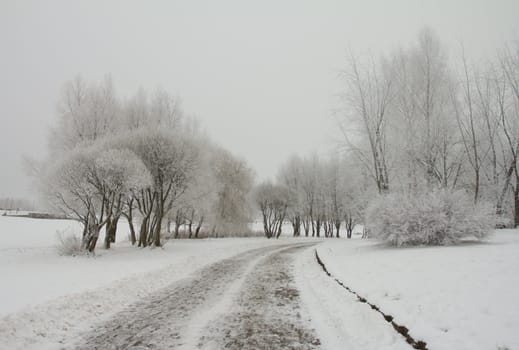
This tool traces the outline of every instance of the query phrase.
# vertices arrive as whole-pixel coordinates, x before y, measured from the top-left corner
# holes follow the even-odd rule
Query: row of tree
[[[262,216],[264,232],[268,238],[281,236],[283,223],[291,223],[294,235],[337,237],[343,226],[349,238],[355,224],[363,222],[365,210],[377,196],[391,193],[418,194],[437,190],[470,193],[475,205],[482,202],[491,203],[502,225],[519,225],[519,46],[503,48],[496,60],[477,66],[468,60],[462,50],[457,64],[448,59],[447,53],[431,29],[423,29],[416,43],[379,57],[363,60],[352,54],[348,57],[348,66],[343,75],[346,87],[343,97],[344,107],[340,127],[344,137],[344,152],[325,159],[317,157],[292,157],[280,168],[275,183],[266,182],[254,187],[253,198]],[[101,229],[105,227],[105,248],[114,242],[119,219],[124,216],[129,222],[132,242],[140,246],[161,245],[161,233],[166,231],[177,238],[183,225],[190,237],[198,237],[202,230],[209,235],[218,236],[247,231],[251,216],[249,195],[254,185],[252,172],[245,162],[210,142],[193,119],[184,116],[177,99],[160,89],[150,97],[141,89],[131,98],[122,100],[116,96],[110,77],[99,84],[88,84],[78,78],[66,84],[59,106],[59,120],[50,137],[50,158],[40,169],[42,190],[55,208],[78,219],[83,225],[83,243],[86,250],[94,251]]]
[[[282,232],[283,222],[291,222],[293,236],[332,237],[339,237],[341,228],[344,227],[348,238],[351,238],[354,226],[359,223],[368,197],[369,185],[357,168],[352,168],[348,158],[333,156],[327,159],[321,159],[318,155],[305,158],[295,156],[291,157],[280,169],[275,183],[268,181],[261,184],[255,188],[254,197],[257,205],[260,209],[265,233],[269,237],[279,237]]]
[[[449,60],[445,49],[432,31],[427,28],[420,32],[416,43],[376,59],[372,56],[362,59],[350,52],[347,67],[342,74],[346,87],[341,100],[343,104],[340,126],[345,141],[342,153],[323,160],[316,156],[307,158],[291,157],[281,168],[275,183],[265,182],[256,188],[254,197],[262,215],[264,230],[268,237],[279,237],[284,222],[290,222],[293,228],[293,235],[320,236],[322,230],[326,237],[338,236],[343,223],[349,238],[355,223],[365,223],[365,212],[372,202],[380,204],[380,195],[404,194],[397,198],[408,198],[409,202],[439,198],[461,197],[457,191],[471,194],[473,204],[468,204],[477,211],[486,206],[481,204],[491,203],[499,226],[519,226],[519,166],[518,162],[519,142],[519,44],[513,48],[507,47],[500,52],[496,60],[480,66],[470,62],[461,48],[458,64]],[[441,214],[449,216],[453,209],[445,208]],[[371,221],[375,221],[376,210],[370,210]],[[471,217],[488,218],[481,213],[473,213]],[[380,225],[389,227],[389,221]]]
[[[23,198],[17,198],[3,197],[5,198],[0,198],[0,209],[3,210],[27,210],[25,211],[33,210],[35,209],[35,205],[28,200]]]
[[[449,60],[446,51],[431,29],[424,29],[419,35],[416,43],[406,48],[399,49],[378,59],[370,58],[361,62],[355,55],[350,54],[348,68],[344,72],[346,87],[343,101],[345,114],[342,126],[349,150],[371,178],[379,193],[429,191],[440,188],[452,191],[461,190],[470,193],[475,204],[482,201],[491,203],[502,224],[519,225],[519,171],[517,159],[519,148],[519,45],[502,49],[496,59],[480,65],[470,62],[461,47],[458,60]]]
[[[197,126],[194,120],[183,115],[177,100],[160,90],[150,99],[142,89],[131,99],[123,101],[116,97],[110,78],[100,84],[87,84],[80,77],[66,84],[60,104],[59,124],[51,131],[50,158],[40,166],[41,188],[47,200],[54,208],[78,220],[83,226],[83,248],[91,252],[95,249],[101,230],[105,228],[105,249],[115,242],[118,222],[123,216],[128,221],[131,242],[139,246],[162,245],[161,234],[166,231],[178,236],[180,225],[188,226],[190,237],[197,237],[203,229],[207,235],[226,235],[246,231],[251,216],[247,199],[253,184],[253,173],[244,161],[210,142]]]

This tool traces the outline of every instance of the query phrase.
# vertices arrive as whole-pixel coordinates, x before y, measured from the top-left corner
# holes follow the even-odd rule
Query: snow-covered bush
[[[57,251],[59,255],[66,256],[73,256],[80,255],[85,253],[85,251],[82,247],[82,241],[80,237],[76,234],[70,232],[62,231],[58,230],[56,233],[58,242],[56,246]]]
[[[457,243],[461,238],[469,237],[482,238],[492,231],[495,223],[491,208],[483,204],[476,204],[462,191],[451,192],[444,190],[439,190],[417,194],[409,194],[395,193],[380,197],[372,202],[367,210],[366,219],[370,237],[382,239],[395,246],[414,245],[444,245]]]

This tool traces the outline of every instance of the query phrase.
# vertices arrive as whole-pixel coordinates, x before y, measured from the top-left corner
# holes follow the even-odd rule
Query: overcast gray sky
[[[346,49],[384,51],[412,42],[420,29],[427,24],[434,29],[450,50],[450,56],[455,57],[461,41],[469,55],[476,58],[489,57],[507,41],[519,38],[519,0],[450,0],[421,1],[417,0],[367,1],[195,1],[12,1],[0,0],[0,196],[28,197],[31,192],[28,179],[22,172],[21,155],[44,159],[46,152],[48,128],[55,121],[57,100],[63,83],[80,73],[86,80],[99,80],[110,72],[119,95],[124,97],[132,94],[141,86],[151,91],[160,86],[182,98],[184,111],[198,117],[210,136],[223,146],[248,160],[260,179],[274,176],[279,165],[291,154],[325,153],[335,145],[333,109],[342,86],[336,71],[344,66]]]

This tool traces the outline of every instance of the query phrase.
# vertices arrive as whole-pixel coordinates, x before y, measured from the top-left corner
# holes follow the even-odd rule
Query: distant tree
[[[216,205],[217,195],[215,176],[211,167],[212,145],[208,144],[201,144],[199,158],[195,168],[193,171],[193,175],[189,185],[185,192],[173,206],[168,213],[169,217],[175,224],[175,230],[174,237],[178,237],[180,225],[184,224],[187,226],[188,238],[198,238],[202,227],[209,222],[211,222],[214,215],[211,210]]]
[[[335,237],[339,238],[340,228],[346,214],[346,210],[347,206],[346,199],[347,194],[346,189],[346,184],[349,179],[345,179],[343,174],[344,172],[340,159],[335,155],[330,158],[326,165],[324,170],[325,184],[325,193],[327,200],[327,205],[328,209],[327,218],[332,230],[328,229],[328,236],[333,236],[333,227],[335,230]]]
[[[289,192],[287,188],[277,185],[275,185],[270,182],[264,182],[256,187],[254,193],[254,199],[262,214],[263,226],[266,237],[270,238],[274,237],[279,238],[282,232],[282,226],[285,219],[289,202]]]
[[[316,154],[309,158],[304,158],[302,163],[301,182],[302,203],[303,211],[303,218],[302,222],[305,233],[305,236],[309,236],[310,228],[312,233],[312,237],[316,235],[316,224],[317,208],[318,174],[320,167],[319,159]]]
[[[222,149],[215,149],[211,163],[214,177],[216,192],[216,200],[212,209],[213,213],[212,231],[214,235],[231,234],[242,233],[248,231],[248,224],[250,221],[250,195],[253,185],[253,172],[247,165],[245,161],[235,157],[230,153]]]
[[[298,237],[301,233],[301,227],[304,214],[304,203],[302,187],[302,176],[303,168],[302,159],[297,156],[291,156],[288,160],[280,169],[277,176],[277,182],[287,189],[289,198],[287,210],[287,218],[290,222],[293,228],[293,236]]]
[[[7,210],[35,210],[35,205],[28,200],[23,198],[19,198],[3,197],[5,198],[0,198],[0,209]]]

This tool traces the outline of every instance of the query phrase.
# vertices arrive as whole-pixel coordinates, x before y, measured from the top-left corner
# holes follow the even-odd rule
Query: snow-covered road
[[[144,300],[134,304],[118,313],[86,335],[76,346],[81,349],[150,349],[178,348],[187,349],[201,348],[206,349],[261,349],[284,348],[311,349],[316,348],[320,343],[311,328],[303,321],[299,312],[299,292],[294,288],[291,268],[292,254],[311,245],[307,244],[289,244],[283,246],[265,247],[251,250],[220,261],[200,270],[192,276],[162,289],[150,295]]]

